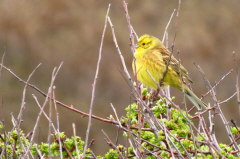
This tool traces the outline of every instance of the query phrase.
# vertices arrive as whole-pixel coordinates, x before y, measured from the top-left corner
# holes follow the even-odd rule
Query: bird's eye
[[[142,43],[143,47],[146,43]]]

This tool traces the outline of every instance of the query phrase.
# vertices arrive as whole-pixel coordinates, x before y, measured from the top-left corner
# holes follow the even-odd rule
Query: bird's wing
[[[192,83],[192,81],[190,77],[188,76],[188,72],[179,62],[174,56],[170,54],[169,50],[165,48],[159,48],[159,51],[162,55],[163,60],[168,67],[170,67],[181,76],[184,77],[185,77],[189,80],[188,81]],[[169,61],[170,56],[171,56],[171,60]]]

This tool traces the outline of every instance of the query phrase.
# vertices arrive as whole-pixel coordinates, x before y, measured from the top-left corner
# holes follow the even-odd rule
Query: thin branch
[[[106,138],[105,139],[108,145],[118,151],[118,155],[119,154],[121,159],[124,159],[126,157],[124,156],[123,156],[122,152],[118,149],[116,145],[112,142],[110,138],[104,130],[102,130],[102,132]]]
[[[38,64],[28,77],[25,85],[23,91],[21,104],[19,113],[17,118],[18,124],[17,123],[18,128],[20,128],[20,124],[22,120],[22,117],[23,111],[25,107],[26,90],[29,82],[31,78],[37,69],[40,67],[41,63],[39,64]]]
[[[36,96],[33,94],[32,95],[37,105],[40,109],[40,111],[42,111],[44,116],[45,116],[46,119],[50,122],[53,129],[56,134],[57,130],[55,127],[51,118],[49,118],[47,114],[41,106],[41,105],[38,100]]]
[[[240,114],[240,85],[239,87],[240,79],[240,73],[239,64],[240,64],[238,59],[237,61],[238,57],[237,59],[237,55],[234,51],[233,53],[234,61],[236,73],[236,87],[237,97],[237,101],[239,112]]]
[[[76,127],[75,123],[72,123],[73,130],[74,140],[74,142],[75,146],[76,144],[75,149],[77,153],[77,158],[83,157],[79,155],[81,154],[80,153],[77,145],[76,136]]]
[[[174,9],[167,24],[165,28],[163,38],[162,37],[162,42],[163,44],[166,38],[167,32],[169,26],[176,11],[176,9]]]
[[[234,138],[227,120],[224,115],[222,111],[218,100],[217,101],[216,93],[212,87],[205,74],[202,69],[199,65],[196,65],[196,66],[201,74],[202,74],[203,77],[205,82],[206,82],[206,87],[207,85],[210,89],[211,91],[212,89],[211,94],[212,98],[216,104],[217,107],[219,111],[219,115],[222,120],[223,123],[227,132],[229,138],[231,142],[234,142],[234,146],[235,150],[239,151],[240,150]]]
[[[230,71],[223,75],[221,79],[215,83],[215,85],[211,88],[213,89],[215,89],[223,80],[233,72],[233,69],[230,70]],[[208,95],[211,91],[211,89],[208,91],[208,92],[203,95],[202,94],[202,98]]]
[[[54,105],[56,116],[57,130],[58,138],[59,146],[62,147],[63,143],[61,142],[62,140],[60,138],[60,125],[59,116],[59,112],[58,112],[55,100],[53,100]],[[53,86],[51,94],[51,97],[55,99],[55,95],[54,90],[55,90],[55,86]],[[63,159],[63,151],[64,150],[60,149],[60,155],[61,159]],[[51,121],[49,121],[49,127],[50,129],[50,125]],[[52,100],[51,100],[50,103],[53,103],[51,102]]]
[[[37,118],[32,132],[33,132],[30,140],[30,143],[26,152],[24,155],[26,158],[26,156],[30,150],[31,145],[32,146],[36,131],[37,127],[43,112],[45,106],[46,106],[49,99],[48,97],[50,96],[47,96],[45,99],[44,103],[42,104],[42,108],[39,113]],[[61,63],[58,68],[54,68],[52,74],[52,76],[50,84],[48,91],[48,95],[51,93],[53,85],[55,81],[57,75],[63,63]]]
[[[168,48],[168,29],[175,13],[176,11],[176,9],[174,9],[168,22],[165,28],[163,37],[162,41],[163,45],[166,38],[166,48]],[[169,58],[167,63],[165,73],[164,71],[163,77],[160,82],[160,84],[164,82],[165,77],[168,71],[168,68],[173,54],[173,50],[176,37],[176,32],[175,34],[172,46],[171,49],[172,47],[171,54],[170,53]],[[168,85],[165,89],[165,92],[168,97],[170,97],[170,88]],[[180,9],[181,1],[179,1],[178,6],[177,12],[176,16],[178,16]],[[176,25],[176,20],[175,23]]]
[[[233,98],[233,97],[237,95],[237,92],[236,92],[231,95],[231,96],[224,100],[218,103],[221,104],[226,103],[227,102]]]
[[[128,25],[129,34],[130,38],[129,36],[130,40],[130,45],[132,54],[134,54],[135,50],[135,43],[134,39],[135,41],[134,37],[134,35],[137,40],[138,38],[138,36],[135,31],[131,24],[130,19],[130,17],[128,11],[128,5],[125,0],[123,0],[123,6],[125,13],[126,18]]]
[[[2,56],[1,61],[0,73],[0,77],[1,77],[2,67],[4,61],[5,55],[5,50]]]
[[[62,102],[52,98],[49,96],[43,91],[34,85],[30,83],[26,83],[28,82],[26,81],[21,78],[7,67],[2,64],[0,64],[0,66],[12,75],[18,80],[23,83],[28,85],[28,87],[30,87],[45,97],[49,98],[50,100],[54,100],[58,105],[66,108],[77,113],[82,115],[84,117],[89,116],[89,114],[85,112],[79,110],[73,107],[72,105],[70,106],[66,104],[62,103]],[[111,120],[99,117],[99,116],[92,115],[92,118],[99,120],[103,122],[112,123],[114,124],[115,122]]]
[[[117,114],[116,110],[111,102],[110,105],[114,112],[116,118],[119,126],[120,126],[121,129],[122,127],[122,125]]]
[[[131,77],[127,69],[124,58],[118,45],[115,33],[114,27],[111,21],[110,17],[107,18],[109,25],[110,23],[110,25],[112,32],[113,40],[116,48],[121,60],[124,71],[129,81],[133,81],[131,79]]]
[[[102,52],[103,44],[104,39],[107,26],[107,21],[110,8],[111,4],[109,4],[108,7],[107,12],[105,17],[105,21],[103,30],[101,40],[99,51],[99,55],[97,63],[96,71],[94,79],[92,86],[93,87],[92,89],[91,100],[89,109],[89,113],[88,124],[86,133],[85,144],[83,152],[83,156],[85,156],[86,151],[88,147],[88,143],[90,131],[91,126],[92,116],[93,105],[95,97],[95,92],[97,80],[99,72],[100,64],[102,56]]]
[[[12,75],[21,82],[28,85],[30,87],[42,95],[50,100],[52,100],[58,105],[70,110],[79,114],[83,116],[81,117],[89,117],[89,114],[85,112],[79,110],[75,108],[71,105],[70,106],[61,102],[61,101],[54,99],[49,96],[40,89],[34,85],[29,83],[28,83],[22,79],[17,75],[10,69],[5,66],[1,64],[0,64],[2,67],[4,69]],[[95,115],[92,115],[92,118],[100,121],[103,122],[111,124],[118,125],[118,122],[114,120],[110,119],[103,118]],[[142,130],[147,131],[151,131],[151,129],[147,128],[142,128]],[[137,129],[139,128],[133,127],[129,127],[132,129]],[[123,130],[126,131],[127,131],[126,127],[123,127]],[[45,116],[47,116],[46,114]],[[140,94],[139,95],[140,97]]]

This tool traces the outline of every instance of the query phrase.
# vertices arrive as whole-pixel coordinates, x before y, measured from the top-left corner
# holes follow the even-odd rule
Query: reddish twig
[[[84,117],[88,117],[89,115],[88,113],[81,111],[75,108],[73,107],[75,106],[65,104],[58,100],[54,99],[50,97],[43,91],[34,85],[30,83],[26,83],[28,82],[24,80],[17,75],[7,67],[2,64],[0,64],[0,66],[12,75],[21,82],[25,84],[27,84],[28,87],[30,87],[45,97],[49,98],[49,99],[54,101],[57,105],[64,107],[70,110],[82,115]],[[117,122],[107,119],[94,115],[92,115],[92,118],[99,120],[103,122],[109,123],[116,124]]]

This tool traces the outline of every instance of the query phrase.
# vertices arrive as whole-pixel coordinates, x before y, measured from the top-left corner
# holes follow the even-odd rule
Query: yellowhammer
[[[186,69],[179,63],[177,59],[172,56],[170,58],[170,52],[162,43],[158,38],[148,35],[142,35],[137,42],[137,46],[136,50],[134,54],[135,59],[132,64],[133,70],[136,75],[138,80],[145,86],[156,90],[159,86],[163,87],[169,85],[173,87],[183,91],[189,99],[199,110],[203,107],[207,106],[190,90],[186,83],[186,79],[191,82]]]

